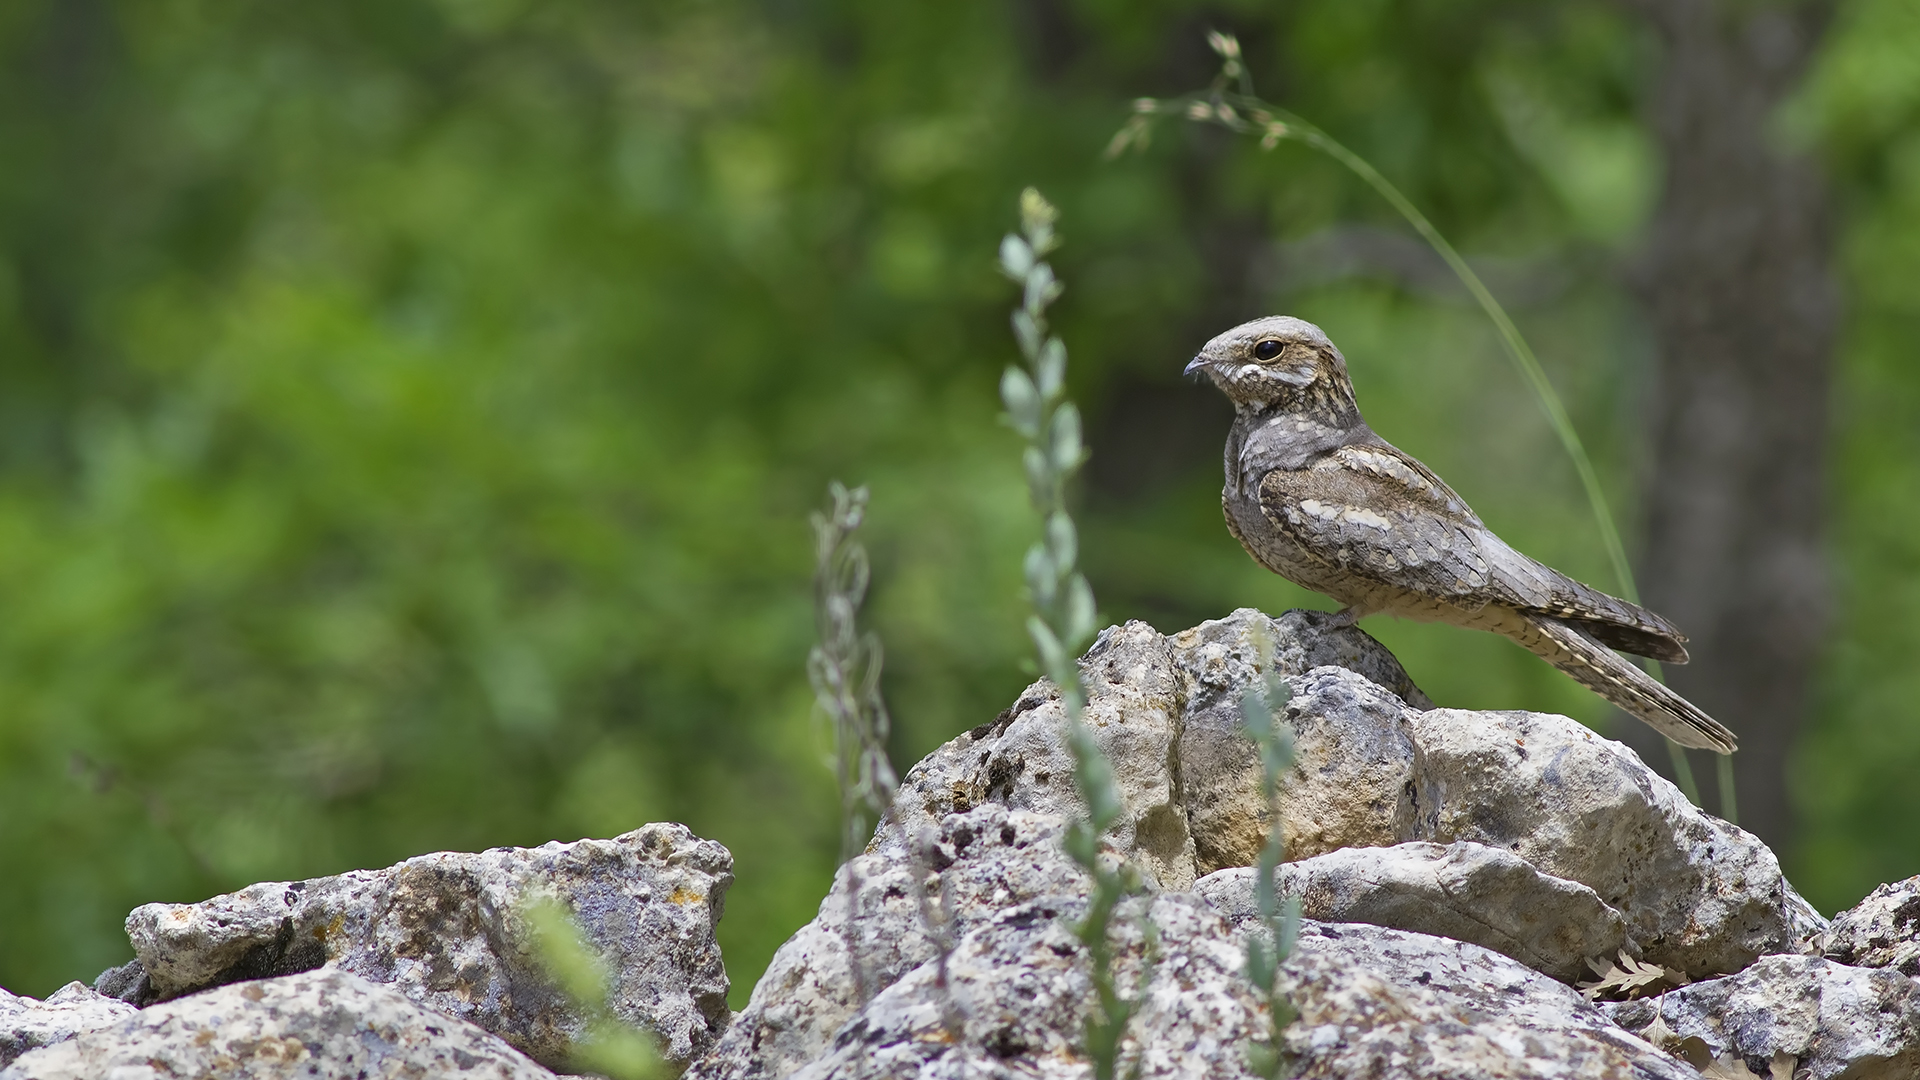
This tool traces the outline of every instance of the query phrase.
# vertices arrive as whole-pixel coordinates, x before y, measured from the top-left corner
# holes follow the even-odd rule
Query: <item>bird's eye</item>
[[[1269,361],[1279,356],[1282,351],[1282,344],[1276,340],[1269,339],[1258,342],[1253,351],[1254,356],[1260,361]]]

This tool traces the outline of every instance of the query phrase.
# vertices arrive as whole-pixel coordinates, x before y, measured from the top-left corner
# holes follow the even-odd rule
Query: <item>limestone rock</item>
[[[1920,978],[1920,875],[1880,886],[1855,907],[1836,916],[1831,925],[1826,951],[1828,957],[1841,963],[1856,966],[1889,968],[1911,977]]]
[[[1415,842],[1387,848],[1348,848],[1280,866],[1275,880],[1282,894],[1301,898],[1303,914],[1323,922],[1362,923],[1438,936],[1483,946],[1566,983],[1591,976],[1585,958],[1610,957],[1627,944],[1624,919],[1586,886],[1546,875],[1509,852],[1463,841],[1446,846]],[[1242,928],[1257,918],[1254,869],[1242,866],[1216,872],[1196,883],[1195,890]]]
[[[43,1001],[14,995],[0,988],[0,1067],[4,1067],[26,1052],[67,1040],[83,1032],[111,1025],[136,1011],[133,1006],[101,994],[79,982],[72,982],[57,990]]]
[[[390,868],[289,883],[265,883],[193,905],[149,904],[129,915],[126,928],[157,996],[163,999],[240,980],[295,973],[329,965],[396,988],[424,1005],[494,1032],[540,1061],[557,1066],[565,1062],[586,1021],[542,973],[520,913],[523,904],[551,893],[572,911],[587,941],[605,955],[614,974],[608,1000],[616,1017],[657,1033],[667,1060],[682,1066],[708,1049],[728,1021],[727,980],[714,933],[732,871],[727,850],[675,824],[653,824],[611,840],[419,856]]]
[[[1326,613],[1291,611],[1276,620],[1248,608],[1204,624],[1169,638],[1185,691],[1179,749],[1181,783],[1200,875],[1254,862],[1269,833],[1270,810],[1261,794],[1262,771],[1254,747],[1243,731],[1241,698],[1267,674],[1258,667],[1262,637],[1272,652],[1274,670],[1288,677],[1294,696],[1285,713],[1295,735],[1297,764],[1282,790],[1282,815],[1290,854],[1303,858],[1344,847],[1389,845],[1423,836],[1419,820],[1432,809],[1409,719],[1413,710],[1432,707],[1390,653],[1359,629],[1325,630]]]
[[[1270,814],[1259,794],[1260,768],[1242,728],[1240,698],[1258,679],[1256,637],[1267,637],[1278,672],[1293,679],[1294,698],[1285,715],[1295,730],[1299,760],[1282,805],[1293,851],[1308,855],[1347,846],[1388,844],[1423,837],[1434,799],[1421,774],[1407,700],[1431,706],[1388,652],[1358,629],[1325,630],[1325,613],[1294,611],[1277,620],[1247,608],[1168,639],[1138,621],[1106,630],[1080,663],[1090,693],[1086,719],[1115,769],[1127,812],[1110,835],[1117,849],[1164,889],[1186,889],[1196,877],[1225,866],[1250,864],[1264,840]],[[875,844],[894,845],[951,814],[990,802],[1066,818],[1081,813],[1064,736],[1064,711],[1050,682],[1033,683],[1001,717],[951,741],[910,770]]]
[[[1146,624],[1136,621],[1104,631],[1080,662],[1089,697],[1084,718],[1114,768],[1125,807],[1123,818],[1108,834],[1115,846],[1164,888],[1185,889],[1195,879],[1193,843],[1177,793],[1176,742],[1181,707],[1180,686],[1167,640]],[[1033,683],[1002,716],[947,743],[909,771],[874,843],[888,846],[934,826],[949,814],[989,803],[1068,818],[1085,814],[1073,782],[1073,763],[1065,738],[1066,713],[1050,681]]]
[[[1891,971],[1849,967],[1816,957],[1797,955],[1767,955],[1737,975],[1695,983],[1655,997],[1605,1006],[1616,1022],[1634,1031],[1649,1032],[1681,1053],[1693,1048],[1702,1059],[1737,1059],[1758,1076],[1767,1076],[1776,1055],[1786,1055],[1795,1080],[1907,1080],[1920,1075],[1920,983]],[[1689,1039],[1699,1040],[1703,1047],[1684,1046]]]
[[[782,946],[754,990],[749,1003],[707,1058],[695,1065],[688,1078],[782,1078],[828,1051],[837,1030],[860,1010],[845,939],[850,881],[858,877],[860,898],[856,928],[862,983],[870,994],[880,992],[936,954],[926,931],[909,851],[901,844],[882,847],[842,868],[817,917]],[[938,876],[927,887],[943,899],[952,919],[950,933],[955,939],[1006,909],[1046,897],[1085,895],[1087,876],[1060,848],[1061,818],[989,803],[943,820],[928,862]]]
[[[1628,934],[1640,944],[1645,958],[1701,977],[1739,971],[1765,953],[1815,951],[1826,921],[1786,883],[1774,854],[1757,838],[1690,805],[1678,789],[1649,770],[1632,751],[1564,717],[1520,712],[1472,712],[1439,709],[1413,715],[1415,737],[1424,751],[1427,771],[1440,795],[1431,839],[1441,843],[1468,840],[1512,852],[1547,874],[1586,885],[1627,919]]]
[[[1082,1053],[1082,1026],[1091,998],[1088,962],[1071,926],[1084,912],[1085,898],[1063,895],[1006,908],[962,937],[950,961],[947,993],[940,991],[932,964],[923,965],[879,995],[836,1035],[827,1053],[794,1074],[795,1080],[858,1080],[883,1077],[954,1078],[1005,1076],[1083,1080],[1092,1072]],[[1143,1078],[1252,1078],[1245,1051],[1250,1040],[1265,1035],[1265,1019],[1241,970],[1245,946],[1217,913],[1192,896],[1165,895],[1124,905],[1112,931],[1119,985],[1138,986],[1145,943],[1138,916],[1148,905],[1159,938],[1145,1004],[1133,1020],[1121,1052],[1123,1069],[1139,1058]]]
[[[378,985],[337,968],[236,984],[150,1007],[107,1027],[88,1031],[60,1044],[26,1054],[0,1075],[6,1080],[160,1080],[171,1077],[219,1077],[234,1080],[344,1080],[376,1076],[389,1080],[541,1080],[553,1075],[501,1039],[473,1025],[421,1006],[394,988]]]
[[[1412,1077],[1458,1080],[1511,1077],[1619,1080],[1698,1080],[1695,1071],[1621,1029],[1575,991],[1478,946],[1369,926],[1308,923],[1287,976],[1300,1017],[1286,1034],[1298,1076],[1311,1078]],[[792,1072],[796,1080],[1010,1076],[1082,1080],[1091,1074],[1079,1037],[1091,996],[1086,956],[1071,927],[1084,911],[1084,898],[1061,895],[1006,908],[963,935],[949,963],[947,991],[940,990],[934,964],[924,964],[887,988],[838,1031],[819,1057]],[[1146,948],[1138,914],[1149,911],[1157,938],[1145,999],[1122,1047],[1122,1068],[1139,1061],[1141,1077],[1251,1078],[1247,1048],[1268,1038],[1265,1007],[1244,975],[1245,939],[1211,906],[1190,895],[1163,895],[1124,904],[1112,930],[1119,986],[1138,987]],[[717,1069],[713,1077],[749,1075]]]
[[[1472,944],[1366,925],[1306,922],[1288,972],[1299,1017],[1286,1033],[1299,1080],[1356,1080],[1363,1077],[1419,1078],[1423,1080],[1700,1080],[1696,1071],[1620,1028],[1579,993],[1504,956]]]

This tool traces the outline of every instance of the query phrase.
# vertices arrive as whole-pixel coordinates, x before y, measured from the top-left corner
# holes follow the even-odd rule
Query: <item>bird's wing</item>
[[[1274,525],[1326,565],[1470,608],[1491,602],[1576,623],[1607,645],[1678,662],[1686,660],[1681,636],[1659,616],[1584,585],[1511,548],[1483,524],[1464,501],[1418,460],[1387,444],[1344,445],[1300,470],[1275,470],[1262,479],[1261,508]]]
[[[1260,503],[1265,516],[1309,555],[1341,571],[1363,575],[1394,587],[1474,606],[1494,601],[1525,607],[1551,599],[1551,585],[1487,529],[1461,499],[1414,459],[1391,449],[1353,444],[1339,448],[1300,470],[1273,470],[1261,480]]]

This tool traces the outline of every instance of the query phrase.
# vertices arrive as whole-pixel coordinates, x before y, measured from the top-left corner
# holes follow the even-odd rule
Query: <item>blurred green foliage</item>
[[[1631,536],[1648,345],[1614,271],[1649,212],[1659,168],[1637,113],[1653,56],[1650,40],[1612,5],[1370,0],[972,4],[381,0],[292,5],[222,0],[17,0],[0,14],[0,854],[0,986],[37,995],[127,958],[119,920],[132,905],[388,863],[421,852],[614,834],[652,819],[678,819],[733,850],[739,876],[720,930],[739,1005],[776,945],[813,913],[836,860],[836,800],[803,669],[811,635],[807,514],[831,476],[872,487],[873,623],[886,642],[897,761],[992,717],[1024,683],[1020,554],[1032,533],[1014,435],[997,423],[996,378],[1013,356],[992,254],[1022,185],[1043,186],[1069,224],[1058,318],[1090,424],[1082,560],[1109,619],[1142,617],[1169,631],[1241,606],[1326,606],[1247,561],[1218,518],[1219,404],[1176,374],[1197,343],[1239,317],[1281,309],[1316,320],[1342,345],[1373,426],[1436,467],[1515,545],[1601,585],[1608,572],[1571,470],[1481,315],[1437,273],[1342,260],[1347,241],[1395,239],[1392,215],[1333,164],[1289,146],[1268,155],[1213,131],[1164,128],[1147,155],[1099,162],[1130,97],[1198,88],[1214,70],[1202,31],[1237,30],[1263,94],[1312,118],[1383,169],[1483,269],[1566,396]],[[1840,178],[1852,309],[1839,410],[1834,539],[1843,615],[1801,778],[1807,840],[1788,868],[1828,908],[1920,867],[1920,706],[1920,371],[1908,356],[1920,322],[1920,24],[1901,0],[1847,6],[1816,77],[1781,129],[1826,154]],[[1390,622],[1370,625],[1440,702],[1548,709],[1605,724],[1602,703],[1499,638]]]

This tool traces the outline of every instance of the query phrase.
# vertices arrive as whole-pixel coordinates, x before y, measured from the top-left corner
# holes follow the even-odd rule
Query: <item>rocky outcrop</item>
[[[1100,857],[1139,869],[1142,891],[1122,902],[1109,936],[1120,994],[1137,1000],[1121,1059],[1143,1077],[1242,1077],[1271,1035],[1268,1006],[1245,975],[1248,943],[1270,932],[1258,915],[1251,864],[1273,824],[1240,702],[1275,675],[1292,695],[1279,715],[1297,745],[1278,810],[1291,857],[1277,877],[1308,915],[1279,983],[1298,1016],[1280,1036],[1296,1077],[1688,1079],[1699,1075],[1823,1078],[1920,1076],[1919,878],[1883,888],[1829,926],[1788,885],[1773,854],[1751,836],[1693,807],[1627,750],[1560,716],[1436,710],[1377,642],[1314,613],[1240,613],[1167,638],[1139,622],[1109,629],[1083,659],[1092,733],[1113,764],[1125,808]],[[741,1014],[729,1018],[714,926],[731,869],[725,850],[674,825],[654,825],[611,841],[421,857],[386,870],[254,887],[197,905],[148,905],[127,920],[138,960],[41,1002],[0,997],[0,1047],[31,1048],[5,1077],[117,1075],[547,1075],[508,1043],[555,1067],[572,1059],[587,1016],[542,978],[521,913],[532,896],[557,896],[608,960],[615,1015],[650,1031],[692,1080],[855,1077],[1089,1076],[1083,1025],[1095,1005],[1088,951],[1076,928],[1089,903],[1089,877],[1060,847],[1066,824],[1081,812],[1058,694],[1043,680],[992,722],[956,738],[913,767],[866,852],[840,870],[815,919],[782,946]],[[1650,996],[1596,1005],[1572,985],[1595,961],[1610,972],[1589,991]]]
[[[731,858],[724,848],[674,824],[653,824],[611,840],[419,856],[389,868],[288,883],[265,883],[196,904],[149,904],[132,912],[126,927],[154,1000],[166,1000],[212,986],[330,967],[389,985],[422,1004],[500,1035],[539,1061],[564,1066],[587,1021],[578,1007],[544,977],[524,922],[524,905],[550,895],[572,912],[586,941],[605,955],[614,974],[608,1002],[615,1016],[657,1034],[666,1057],[682,1066],[708,1049],[726,1024],[728,983],[714,934],[731,874]]]
[[[376,1076],[388,1080],[435,1080],[456,1076],[468,1080],[542,1080],[554,1075],[501,1039],[476,1026],[424,1006],[391,986],[381,986],[337,968],[287,977],[244,982],[147,1008],[114,1024],[25,1055],[0,1075],[5,1080],[156,1080],[168,1077],[230,1077],[251,1080],[348,1080]]]
[[[4,1067],[28,1051],[65,1041],[83,1032],[111,1025],[136,1011],[133,1006],[103,995],[79,982],[71,982],[43,1000],[17,996],[0,989],[0,1067]]]

